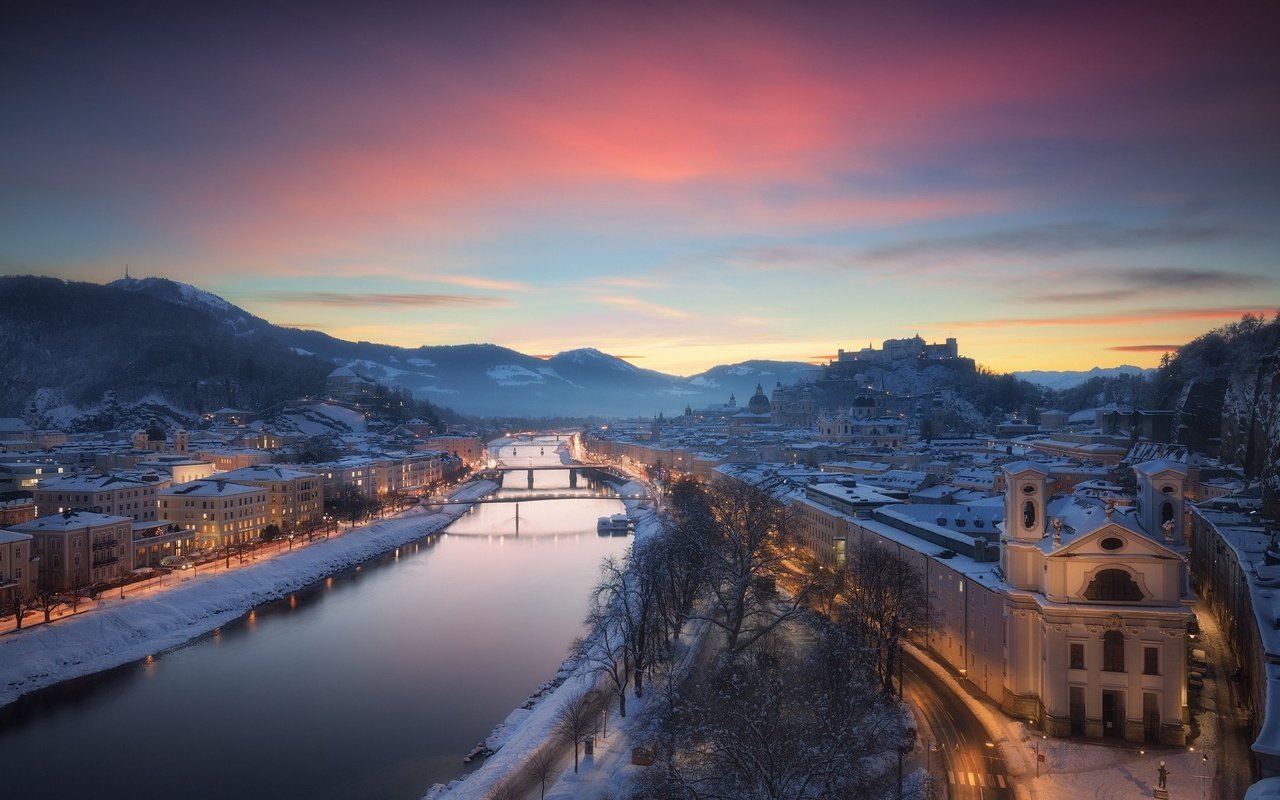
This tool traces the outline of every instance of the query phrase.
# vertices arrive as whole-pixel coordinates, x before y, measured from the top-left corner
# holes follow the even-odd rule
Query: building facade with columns
[[[1135,504],[1121,508],[1115,498],[1051,497],[1052,479],[1048,469],[1027,461],[1004,466],[1007,484],[1002,567],[1007,586],[1007,679],[1001,706],[1013,716],[1040,720],[1046,732],[1059,736],[1073,735],[1183,745],[1189,719],[1186,672],[1189,601],[1181,503],[1187,477],[1185,468],[1171,462],[1153,462],[1137,469],[1138,489]]]
[[[900,512],[887,503],[864,508],[844,502],[830,489],[816,485],[796,500],[798,537],[826,564],[838,564],[864,546],[887,547],[916,567],[924,582],[933,626],[919,641],[1013,718],[1031,721],[1050,735],[1182,745],[1187,737],[1187,625],[1190,614],[1181,505],[1187,478],[1185,467],[1171,462],[1153,462],[1139,466],[1137,496],[1057,495],[1051,471],[1039,463],[1019,462],[1003,466],[1004,521],[975,519],[963,528],[944,517],[932,521]]]

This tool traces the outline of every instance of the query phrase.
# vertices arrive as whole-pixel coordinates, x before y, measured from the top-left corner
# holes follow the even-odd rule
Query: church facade
[[[1186,687],[1188,590],[1181,507],[1186,478],[1185,468],[1167,461],[1139,465],[1137,501],[1122,509],[1112,497],[1102,502],[1079,496],[1050,498],[1052,479],[1045,467],[1024,461],[1004,467],[1007,485],[1002,566],[1006,584],[1007,678],[1000,704],[1011,716],[1040,720],[1046,733],[1177,744],[1185,743],[1188,708]]]
[[[887,548],[914,566],[929,591],[923,599],[932,622],[929,631],[915,639],[1013,718],[1027,721],[1052,736],[1184,745],[1189,721],[1187,678],[1189,600],[1182,511],[1187,475],[1184,465],[1161,460],[1137,466],[1137,495],[1087,492],[1055,493],[1056,481],[1044,465],[1023,461],[1003,466],[1003,521],[930,520],[884,508],[857,512],[809,492],[797,514],[798,535],[823,563],[840,564],[864,546]]]

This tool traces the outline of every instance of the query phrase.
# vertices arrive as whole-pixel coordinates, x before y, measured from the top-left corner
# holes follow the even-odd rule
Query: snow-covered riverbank
[[[432,786],[422,800],[480,800],[487,797],[499,786],[521,774],[532,757],[546,746],[559,747],[561,743],[554,731],[559,710],[572,697],[595,688],[601,683],[594,665],[569,659],[563,664],[553,680],[539,688],[537,692],[496,727],[485,743],[488,749],[495,751],[480,768],[463,779],[444,785]],[[657,535],[662,523],[658,515],[647,502],[631,499],[623,499],[628,515],[636,521],[636,541]],[[648,489],[642,484],[635,484],[642,489]]]
[[[207,573],[162,591],[124,599],[104,598],[104,606],[88,613],[0,638],[0,707],[25,694],[63,681],[119,666],[185,643],[243,615],[256,606],[283,597],[321,579],[444,528],[470,506],[453,504],[433,513],[419,507],[275,557],[227,571]],[[474,500],[498,488],[493,482],[479,481],[466,485],[453,494],[454,499]]]

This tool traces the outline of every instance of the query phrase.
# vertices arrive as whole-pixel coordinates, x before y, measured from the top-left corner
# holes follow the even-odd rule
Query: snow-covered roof
[[[32,535],[22,533],[12,530],[0,529],[0,544],[9,544],[26,541],[31,539]]]
[[[112,474],[90,474],[86,475],[72,474],[57,476],[46,480],[39,486],[39,491],[64,491],[68,492],[79,491],[86,492],[109,491],[142,487],[155,484],[136,479]]]
[[[1042,464],[1025,460],[1002,464],[1002,468],[1007,475],[1015,475],[1027,472],[1035,472],[1046,476],[1050,474],[1048,469]]]
[[[261,492],[263,487],[241,485],[222,480],[208,479],[202,479],[170,487],[160,491],[159,494],[169,496],[233,496]]]
[[[15,525],[9,526],[11,530],[22,532],[33,532],[66,531],[113,524],[120,522],[133,522],[131,517],[107,515],[83,511],[71,511],[62,513],[51,515]]]
[[[289,481],[301,478],[316,477],[315,473],[310,472],[283,465],[262,464],[248,467],[241,469],[217,474],[218,479],[226,481],[264,480],[275,481]]]
[[[1150,477],[1166,471],[1174,472],[1185,477],[1189,473],[1185,465],[1177,462],[1164,459],[1156,459],[1134,464],[1132,468],[1143,475]]]

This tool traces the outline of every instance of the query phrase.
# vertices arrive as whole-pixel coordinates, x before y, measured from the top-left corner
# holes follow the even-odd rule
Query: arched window
[[[1036,511],[1035,504],[1029,500],[1024,503],[1023,514],[1023,526],[1026,528],[1031,528],[1035,526],[1036,522]]]
[[[1112,568],[1099,571],[1085,590],[1084,595],[1087,599],[1095,601],[1112,601],[1129,602],[1142,600],[1144,596],[1140,588],[1130,573],[1125,570]]]
[[[1103,670],[1111,672],[1124,672],[1124,637],[1119,631],[1107,631],[1103,636]]]
[[[1173,520],[1174,512],[1174,508],[1172,502],[1166,502],[1162,505],[1161,512],[1161,524],[1168,522]]]

